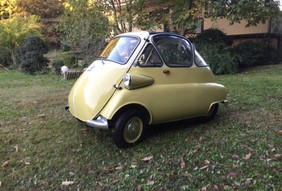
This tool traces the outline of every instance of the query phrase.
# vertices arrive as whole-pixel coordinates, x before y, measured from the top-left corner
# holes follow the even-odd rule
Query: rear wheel
[[[218,111],[219,105],[218,103],[214,104],[213,104],[210,109],[207,115],[207,116],[204,117],[205,122],[206,121],[209,121],[213,119],[214,119],[214,118],[216,115]]]
[[[121,114],[116,120],[114,126],[113,139],[116,145],[121,148],[125,148],[130,147],[141,141],[143,139],[145,130],[147,125],[147,121],[146,118],[143,113],[136,109],[131,109]]]

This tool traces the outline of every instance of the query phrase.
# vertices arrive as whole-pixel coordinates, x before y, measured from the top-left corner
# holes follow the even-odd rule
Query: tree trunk
[[[11,50],[11,59],[13,63],[12,62],[12,67],[16,69],[17,69],[16,65],[17,67],[17,64],[15,52],[14,50]]]

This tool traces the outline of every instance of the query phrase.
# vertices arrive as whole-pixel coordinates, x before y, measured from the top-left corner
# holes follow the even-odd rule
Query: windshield
[[[100,54],[101,58],[105,58],[105,59],[117,62],[121,64],[125,64],[131,55],[134,51],[138,44],[139,40],[138,38],[132,37],[119,37],[117,38],[112,39],[103,51],[101,55]]]

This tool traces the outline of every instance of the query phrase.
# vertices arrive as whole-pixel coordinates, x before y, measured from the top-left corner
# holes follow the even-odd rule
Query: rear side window
[[[200,67],[207,67],[208,65],[205,61],[197,51],[195,51],[195,64]]]
[[[173,36],[164,35],[162,36],[155,36],[153,39],[154,43],[165,63],[167,65],[171,67],[187,67],[192,65],[192,47],[190,43],[185,39],[179,37]]]

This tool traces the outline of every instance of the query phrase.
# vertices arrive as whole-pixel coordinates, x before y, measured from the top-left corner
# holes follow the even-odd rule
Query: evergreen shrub
[[[8,67],[12,64],[11,55],[11,54],[7,49],[0,47],[0,65],[5,66],[3,67]]]
[[[58,59],[59,60],[54,60],[52,63],[52,67],[54,70],[56,74],[60,75],[61,73],[61,67],[64,66],[64,62],[62,60]]]
[[[248,41],[244,41],[246,42],[243,42],[234,47],[234,51],[238,53],[240,55],[240,59],[239,66],[241,68],[251,67],[261,65],[266,63],[267,59],[267,47],[264,43],[258,42]]]
[[[195,38],[194,41],[195,44],[197,49],[204,58],[209,65],[214,74],[227,74],[236,73],[238,70],[238,60],[239,56],[235,52],[231,50],[230,45],[232,45],[232,40],[226,35],[221,31],[216,29],[209,29],[204,31]]]
[[[18,54],[17,58],[23,72],[27,73],[32,74],[39,72],[42,73],[46,71],[48,66],[48,59],[43,55],[47,53],[48,53],[48,47],[46,43],[40,38],[36,36],[34,36],[26,39],[23,43],[18,50]]]

